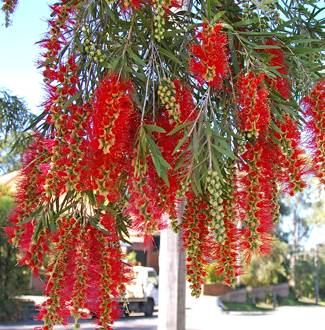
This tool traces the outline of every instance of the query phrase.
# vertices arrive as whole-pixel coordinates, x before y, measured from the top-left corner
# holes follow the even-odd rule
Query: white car
[[[131,312],[143,312],[147,316],[152,316],[154,309],[158,304],[158,277],[157,273],[153,267],[134,266],[132,267],[133,275],[133,280],[126,286],[126,290],[127,308],[124,309],[124,314],[127,315]]]

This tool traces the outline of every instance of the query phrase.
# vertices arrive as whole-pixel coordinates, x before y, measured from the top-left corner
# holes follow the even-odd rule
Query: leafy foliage
[[[311,298],[315,298],[315,276],[319,276],[318,277],[319,285],[319,295],[321,299],[325,299],[325,283],[323,274],[325,270],[325,262],[324,247],[319,249],[318,254],[319,254],[317,264],[316,266],[315,261],[315,250],[311,253],[300,256],[297,261],[296,268],[296,280],[295,293],[298,298],[304,297]]]
[[[2,91],[0,94],[0,173],[4,174],[19,168],[20,155],[22,154],[29,142],[29,134],[24,132],[31,123],[34,116],[30,113],[22,100],[15,96],[10,95],[7,91]]]
[[[245,272],[241,279],[241,283],[247,286],[254,287],[264,286],[281,283],[287,281],[288,275],[287,259],[288,247],[284,242],[276,241],[273,245],[272,251],[270,255],[264,256],[254,256],[251,263]]]
[[[8,242],[5,234],[3,228],[8,225],[8,216],[14,205],[14,201],[7,188],[3,186],[0,186],[0,303],[1,309],[0,316],[0,320],[7,321],[14,317],[14,321],[18,317],[20,308],[19,304],[15,301],[15,297],[25,291],[28,287],[29,272],[26,267],[20,268],[17,267],[17,250]]]

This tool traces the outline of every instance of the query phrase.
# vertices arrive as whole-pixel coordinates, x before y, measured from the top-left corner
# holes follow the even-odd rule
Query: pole
[[[161,231],[160,238],[159,267],[159,296],[158,325],[158,330],[185,330],[186,318],[185,312],[186,300],[186,285],[185,287],[186,277],[185,254],[182,245],[182,232],[175,233],[170,227]],[[177,203],[176,207],[178,212],[177,218],[179,225],[182,221],[182,218],[186,202],[184,200]],[[173,9],[176,12],[180,10],[190,10],[192,4],[192,0],[183,0],[181,8]]]
[[[159,272],[159,299],[158,322],[158,330],[185,330],[185,259],[181,243],[181,237],[180,233],[177,234],[168,228],[161,231],[160,238]]]

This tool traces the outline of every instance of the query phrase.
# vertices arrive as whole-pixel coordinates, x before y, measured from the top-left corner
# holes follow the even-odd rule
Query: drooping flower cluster
[[[164,81],[162,86],[167,89],[159,89],[163,105],[167,111],[162,111],[156,121],[157,126],[161,128],[164,132],[155,132],[153,135],[153,140],[161,152],[161,156],[170,166],[167,172],[168,178],[168,186],[164,181],[157,173],[151,157],[147,157],[146,164],[148,168],[146,172],[142,174],[142,178],[132,175],[129,182],[130,192],[129,208],[125,211],[132,217],[134,226],[146,235],[150,235],[166,226],[162,216],[166,212],[172,221],[176,219],[176,206],[178,198],[178,193],[181,189],[181,179],[184,175],[183,170],[187,166],[186,161],[177,171],[175,169],[179,155],[187,148],[188,142],[183,144],[178,150],[175,150],[179,141],[183,138],[186,133],[182,129],[172,134],[168,134],[180,124],[192,121],[195,117],[195,113],[193,99],[189,89],[178,80],[174,80],[164,87],[168,82]],[[172,88],[172,92],[168,93],[170,87]]]
[[[162,127],[166,133],[159,133],[155,136],[157,144],[161,151],[162,155],[170,166],[170,169],[168,170],[169,186],[166,186],[161,178],[159,180],[159,190],[162,197],[163,207],[172,219],[176,217],[175,203],[177,203],[178,193],[181,189],[181,183],[188,172],[188,157],[190,156],[190,152],[185,152],[190,142],[188,138],[181,146],[177,148],[178,143],[186,137],[187,132],[183,130],[179,130],[173,134],[169,134],[179,126],[176,125],[188,124],[192,123],[195,119],[197,115],[193,101],[192,95],[189,89],[186,85],[182,84],[180,80],[173,80],[172,85],[174,90],[175,106],[174,112],[168,111],[171,109],[164,104],[165,107],[169,113],[162,112],[157,121],[158,126]],[[184,160],[183,165],[176,169],[180,154],[183,154]]]
[[[244,253],[245,258],[249,259],[252,253],[256,252],[261,253],[265,253],[269,252],[271,236],[273,228],[273,210],[275,205],[274,200],[277,193],[277,188],[274,183],[276,179],[276,171],[274,167],[276,163],[276,158],[275,149],[265,136],[261,136],[253,143],[248,142],[245,147],[245,151],[242,155],[242,159],[246,162],[241,164],[240,172],[237,181],[236,202],[240,209],[240,218],[243,238],[241,249]]]
[[[222,192],[222,183],[219,175],[217,171],[212,171],[210,170],[207,175],[206,182],[208,194],[208,199],[210,206],[210,215],[214,222],[213,224],[213,228],[215,232],[217,242],[223,243],[226,237],[224,221],[224,214]]]
[[[38,317],[43,320],[48,329],[52,329],[55,324],[67,324],[68,318],[71,314],[77,320],[85,317],[89,317],[89,313],[98,316],[98,324],[105,329],[110,329],[113,322],[119,315],[118,299],[123,295],[124,288],[120,283],[126,283],[128,271],[122,263],[119,239],[116,230],[115,220],[110,213],[102,215],[100,222],[104,229],[108,231],[108,235],[100,232],[91,225],[83,225],[75,218],[62,217],[58,222],[58,229],[52,239],[52,245],[49,253],[51,260],[48,269],[48,278],[45,293],[49,298],[42,304],[40,313]]]
[[[307,147],[311,150],[312,158],[313,169],[317,176],[320,178],[321,182],[325,183],[325,80],[323,79],[318,82],[314,87],[310,95],[304,98],[301,103],[302,108],[307,121]]]
[[[282,133],[275,132],[273,133],[278,142],[281,147],[278,151],[279,162],[282,169],[279,176],[280,181],[285,192],[294,195],[297,191],[301,191],[306,186],[303,177],[310,172],[305,153],[301,145],[301,133],[299,130],[297,121],[293,120],[289,115],[285,115],[281,121],[277,122],[277,125],[280,129]]]
[[[60,60],[59,54],[67,44],[66,34],[69,29],[74,23],[74,17],[79,0],[63,1],[52,6],[52,15],[49,21],[49,31],[45,37],[41,42],[41,45],[45,51],[40,63],[44,68],[43,73],[45,86],[47,93],[47,99],[44,104],[45,110],[48,114],[46,121],[55,127],[55,142],[52,155],[50,172],[47,178],[48,195],[58,195],[68,189],[67,183],[79,190],[77,172],[75,169],[78,163],[74,160],[82,157],[81,151],[77,145],[77,140],[84,135],[86,107],[78,105],[74,102],[70,102],[69,99],[75,97],[79,90],[78,87],[79,80],[78,75],[78,68],[75,62],[75,55],[70,54],[66,60]]]
[[[242,161],[239,165],[240,171],[235,182],[235,202],[237,206],[237,215],[241,229],[242,242],[240,244],[240,249],[248,262],[253,252],[264,253],[269,253],[272,235],[273,223],[278,217],[277,207],[279,190],[292,194],[304,187],[303,177],[308,171],[305,157],[299,144],[301,139],[300,133],[296,122],[288,115],[283,114],[282,118],[274,121],[279,129],[275,130],[270,126],[271,118],[271,112],[269,94],[265,82],[268,78],[263,74],[257,75],[249,71],[246,75],[240,75],[236,85],[239,126],[243,133],[247,133],[243,152],[239,151]],[[279,61],[283,64],[282,57]]]
[[[129,216],[130,216],[132,220],[133,228],[140,233],[143,233],[145,240],[147,241],[149,237],[158,231],[166,227],[166,223],[164,222],[163,215],[164,211],[159,204],[159,193],[157,187],[157,176],[153,166],[148,166],[148,169],[146,173],[143,177],[138,177],[134,175],[130,176],[129,183],[130,196],[128,206],[124,213]]]
[[[207,263],[207,257],[209,256],[211,249],[210,245],[211,241],[208,224],[209,220],[209,207],[207,202],[201,197],[196,197],[192,192],[188,192],[186,198],[187,196],[188,201],[181,226],[183,233],[183,238],[184,246],[187,252],[186,266],[187,268],[188,280],[190,283],[190,287],[194,296],[199,296],[201,291],[201,285],[204,283],[205,273],[204,267]]]
[[[237,193],[236,186],[237,182],[236,171],[236,165],[232,162],[226,166],[226,178],[225,182],[226,186],[226,198],[223,198],[223,209],[222,207],[223,214],[222,221],[225,229],[223,232],[223,240],[214,246],[214,249],[211,254],[212,259],[215,263],[215,271],[217,276],[220,276],[225,284],[230,285],[235,284],[238,277],[241,273],[242,265],[240,258],[242,239],[241,231],[237,219],[240,219],[240,212],[236,198],[237,198],[236,193]],[[225,193],[221,196],[225,197]]]
[[[35,140],[25,153],[22,160],[23,166],[21,173],[21,178],[17,188],[16,201],[17,206],[11,215],[10,220],[12,226],[5,229],[11,241],[20,248],[21,256],[19,263],[28,265],[33,271],[37,272],[43,261],[44,256],[48,249],[47,244],[48,242],[47,238],[48,232],[45,228],[40,230],[37,240],[33,240],[34,231],[37,229],[38,225],[33,215],[37,209],[41,208],[47,199],[45,191],[45,180],[48,170],[48,163],[53,145],[53,141],[49,140],[45,140],[40,136],[36,134]],[[26,218],[31,220],[26,222]]]
[[[258,135],[259,131],[264,131],[268,127],[270,120],[270,110],[268,98],[269,94],[264,82],[265,75],[263,73],[258,75],[252,72],[248,72],[248,73],[239,77],[236,85],[238,109],[237,115],[239,120],[239,126],[242,131],[250,133],[250,135]]]
[[[117,76],[111,75],[103,79],[96,90],[92,107],[89,126],[90,137],[89,148],[85,162],[86,167],[94,181],[94,189],[98,191],[98,198],[105,198],[112,202],[116,202],[120,196],[120,189],[121,181],[129,170],[130,164],[130,158],[132,151],[132,144],[129,143],[133,138],[134,133],[131,128],[137,123],[130,94],[132,89],[129,82],[119,82]]]
[[[228,55],[226,46],[228,42],[226,35],[222,31],[223,26],[220,23],[212,26],[203,23],[202,30],[197,33],[198,44],[191,45],[190,50],[193,56],[190,61],[189,66],[192,73],[198,80],[202,84],[206,82],[210,86],[216,88],[220,88],[223,80],[228,73]]]

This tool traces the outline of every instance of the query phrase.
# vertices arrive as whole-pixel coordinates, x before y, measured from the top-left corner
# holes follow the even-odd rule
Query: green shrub
[[[22,304],[15,299],[16,296],[26,292],[28,290],[29,272],[25,267],[17,267],[17,250],[9,244],[6,236],[2,228],[8,225],[8,216],[13,206],[13,200],[4,187],[0,187],[0,321],[6,321],[17,320],[21,318],[23,311]]]

